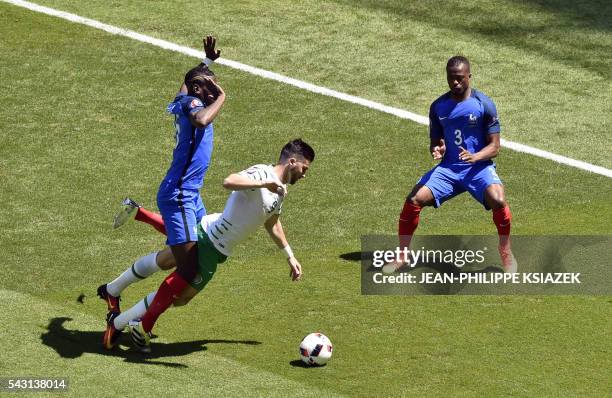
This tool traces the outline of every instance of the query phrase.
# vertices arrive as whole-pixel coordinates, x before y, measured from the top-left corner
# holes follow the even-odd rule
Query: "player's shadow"
[[[364,252],[358,251],[353,251],[355,252],[351,252],[340,254],[340,258],[347,261],[352,261],[371,260],[373,257],[373,252],[371,251]]]
[[[181,356],[200,351],[205,351],[208,344],[235,344],[258,345],[262,342],[249,340],[225,340],[221,339],[211,340],[198,340],[185,342],[167,343],[152,343],[152,353],[143,354],[133,348],[127,349],[117,347],[113,350],[105,350],[102,346],[102,340],[103,332],[71,330],[64,327],[64,323],[73,319],[66,317],[58,317],[50,320],[45,332],[40,335],[42,343],[54,349],[61,357],[74,359],[80,357],[85,353],[97,354],[124,358],[124,362],[160,365],[169,367],[186,368],[184,364],[160,361],[154,360],[160,358]],[[120,339],[120,343],[129,341],[129,336],[125,333]]]

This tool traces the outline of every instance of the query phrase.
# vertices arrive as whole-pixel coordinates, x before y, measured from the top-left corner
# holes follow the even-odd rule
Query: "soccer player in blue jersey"
[[[196,275],[198,262],[197,251],[197,224],[206,213],[199,192],[210,161],[213,145],[213,129],[212,122],[219,112],[225,100],[225,93],[215,82],[208,68],[197,67],[188,72],[183,86],[173,102],[168,107],[168,111],[175,116],[176,136],[176,144],[171,165],[158,190],[157,203],[164,222],[168,238],[167,242],[176,261],[177,269],[173,278],[168,278],[161,284],[155,299],[151,304],[152,313],[158,316],[178,297]],[[151,328],[156,319],[143,317],[144,329]]]
[[[175,135],[176,143],[171,164],[159,187],[157,198],[157,204],[164,222],[168,245],[176,262],[176,272],[172,278],[168,278],[161,284],[155,299],[151,304],[151,315],[143,319],[145,330],[149,331],[158,316],[167,309],[195,277],[198,265],[197,244],[197,225],[206,213],[199,191],[210,162],[213,146],[213,121],[220,111],[225,101],[225,91],[216,83],[214,75],[205,62],[187,72],[180,90],[167,109],[175,118]],[[107,302],[109,310],[107,321],[120,312],[118,297],[108,290],[108,285],[103,285],[98,288],[98,295]],[[215,40],[210,36],[204,39],[204,48],[209,61],[219,57],[219,51],[214,52]],[[146,256],[150,266],[156,262],[156,253]]]
[[[297,281],[302,277],[302,269],[288,243],[279,217],[288,186],[296,183],[305,176],[315,156],[314,149],[299,138],[289,142],[282,148],[277,165],[258,164],[240,172],[230,174],[223,182],[224,189],[232,190],[222,214],[208,214],[199,222],[198,231],[199,274],[190,283],[189,287],[173,302],[175,306],[184,305],[203,289],[212,278],[217,269],[217,264],[223,263],[227,257],[231,255],[238,244],[243,241],[260,226],[264,225],[273,240],[286,254],[292,280]],[[153,292],[127,311],[110,318],[103,337],[105,348],[112,349],[117,342],[122,330],[129,324],[133,341],[142,352],[150,352],[149,341],[151,332],[145,330],[141,320],[146,318],[151,309],[150,304],[158,293]],[[174,260],[169,250],[165,249],[157,255],[168,259],[163,269],[171,269],[174,265]],[[163,220],[141,219],[162,233]],[[176,274],[172,273],[171,278]]]
[[[499,236],[499,250],[505,272],[516,272],[516,262],[512,254],[509,240],[511,217],[511,213],[505,198],[504,187],[496,171],[496,167],[492,159],[498,155],[500,147],[500,125],[495,105],[491,99],[481,92],[471,88],[470,81],[472,76],[468,59],[462,56],[454,56],[448,60],[446,68],[447,78],[450,91],[441,96],[432,103],[429,114],[430,128],[430,151],[433,158],[441,161],[438,165],[423,175],[408,195],[399,218],[400,247],[409,247],[412,236],[418,225],[420,212],[424,206],[438,206],[457,195],[467,191],[488,210],[492,210],[494,223],[497,228]]]

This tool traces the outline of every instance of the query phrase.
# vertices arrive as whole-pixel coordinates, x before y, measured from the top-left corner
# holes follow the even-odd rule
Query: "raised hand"
[[[217,50],[215,51],[216,42],[216,38],[213,36],[208,35],[210,36],[206,36],[203,40],[204,51],[206,55],[206,57],[214,61],[220,57],[221,50]]]

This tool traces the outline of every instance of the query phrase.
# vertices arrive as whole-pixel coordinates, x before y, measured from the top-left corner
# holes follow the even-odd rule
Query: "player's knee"
[[[183,262],[177,262],[177,267],[176,272],[187,281],[192,281],[196,277],[198,268],[197,263],[197,257],[195,258],[185,258]]]
[[[420,206],[420,205],[416,197],[416,195],[411,195],[407,197],[406,202],[415,206]]]
[[[182,268],[181,266],[179,270],[177,267],[177,273],[178,273],[187,281],[191,281],[195,278],[197,274],[197,270],[195,267],[187,266],[183,266]]]
[[[433,205],[434,200],[433,195],[429,188],[423,185],[416,185],[406,199],[406,202],[418,207],[422,207],[429,206]]]
[[[424,202],[422,197],[420,196],[418,192],[416,193],[412,193],[407,197],[406,202],[414,206],[420,207],[424,207]]]
[[[485,195],[485,199],[488,206],[495,210],[496,209],[500,209],[506,207],[507,205],[503,188],[497,184],[493,184],[486,189]]]
[[[411,195],[407,197],[406,201],[414,206],[420,207],[424,207],[427,206],[428,202],[427,198],[425,198],[417,193],[418,194]]]
[[[488,199],[488,205],[493,209],[499,209],[503,208],[507,206],[507,203],[503,194],[500,194],[496,195],[491,195]]]

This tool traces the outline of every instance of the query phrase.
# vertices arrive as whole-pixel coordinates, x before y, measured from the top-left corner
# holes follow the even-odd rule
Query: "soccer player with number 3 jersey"
[[[490,98],[470,86],[471,75],[469,60],[459,55],[449,59],[446,67],[447,79],[450,90],[432,103],[429,114],[430,130],[430,150],[433,158],[441,162],[421,177],[406,199],[399,220],[400,247],[409,247],[412,236],[419,223],[419,218],[422,208],[426,206],[438,207],[443,203],[457,195],[467,191],[488,210],[492,210],[494,223],[497,228],[499,236],[499,250],[503,268],[507,272],[516,272],[517,264],[512,254],[509,235],[510,231],[511,213],[506,201],[502,182],[497,174],[495,165],[492,160],[498,154],[500,146],[500,125],[495,105]],[[395,269],[404,264],[395,263]]]

